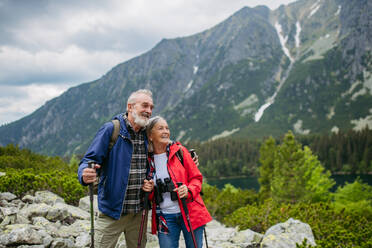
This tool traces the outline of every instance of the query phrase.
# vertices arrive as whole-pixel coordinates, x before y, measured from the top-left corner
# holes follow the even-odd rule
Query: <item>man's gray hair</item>
[[[146,89],[141,89],[136,91],[132,93],[131,93],[127,101],[127,111],[128,109],[128,104],[132,104],[136,103],[136,102],[138,95],[143,94],[147,95],[148,96],[152,99],[152,92],[150,90]]]

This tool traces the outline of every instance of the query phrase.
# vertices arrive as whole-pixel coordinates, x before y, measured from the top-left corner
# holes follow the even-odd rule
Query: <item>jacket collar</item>
[[[178,142],[172,141],[172,143],[167,146],[167,151],[168,159],[172,158],[176,153],[180,148],[181,150],[181,146],[180,142],[176,141]]]

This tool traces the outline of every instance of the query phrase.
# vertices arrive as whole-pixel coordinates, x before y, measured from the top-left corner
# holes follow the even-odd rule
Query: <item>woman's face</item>
[[[155,145],[167,145],[170,141],[170,131],[167,122],[164,120],[160,119],[154,126],[152,130],[151,131],[150,139],[153,143]]]

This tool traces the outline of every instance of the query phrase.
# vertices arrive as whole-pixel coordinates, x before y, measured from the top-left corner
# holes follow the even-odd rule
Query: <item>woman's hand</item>
[[[181,199],[183,198],[187,198],[188,196],[188,189],[186,185],[184,184],[179,187],[173,190],[179,193],[178,194]]]
[[[143,191],[147,192],[151,192],[152,191],[154,187],[154,183],[152,179],[150,180],[145,179],[144,182],[143,188],[142,186]]]

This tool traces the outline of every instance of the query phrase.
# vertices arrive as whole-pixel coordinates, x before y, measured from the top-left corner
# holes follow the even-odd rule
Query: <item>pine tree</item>
[[[314,202],[327,200],[330,197],[329,192],[330,188],[334,185],[334,181],[330,177],[331,175],[329,171],[325,172],[325,170],[315,155],[313,155],[309,147],[305,146],[304,148],[296,141],[292,132],[288,132],[284,138],[282,144],[273,149],[275,151],[271,184],[271,193],[274,200],[278,202],[288,202],[292,203],[301,202]],[[264,160],[269,158],[263,158]]]
[[[259,160],[261,164],[261,165],[259,169],[260,178],[259,176],[260,189],[259,194],[260,192],[260,198],[263,199],[269,198],[271,195],[271,183],[273,175],[274,165],[274,159],[276,155],[276,146],[275,141],[273,137],[269,137],[263,144],[260,148],[260,158]]]

